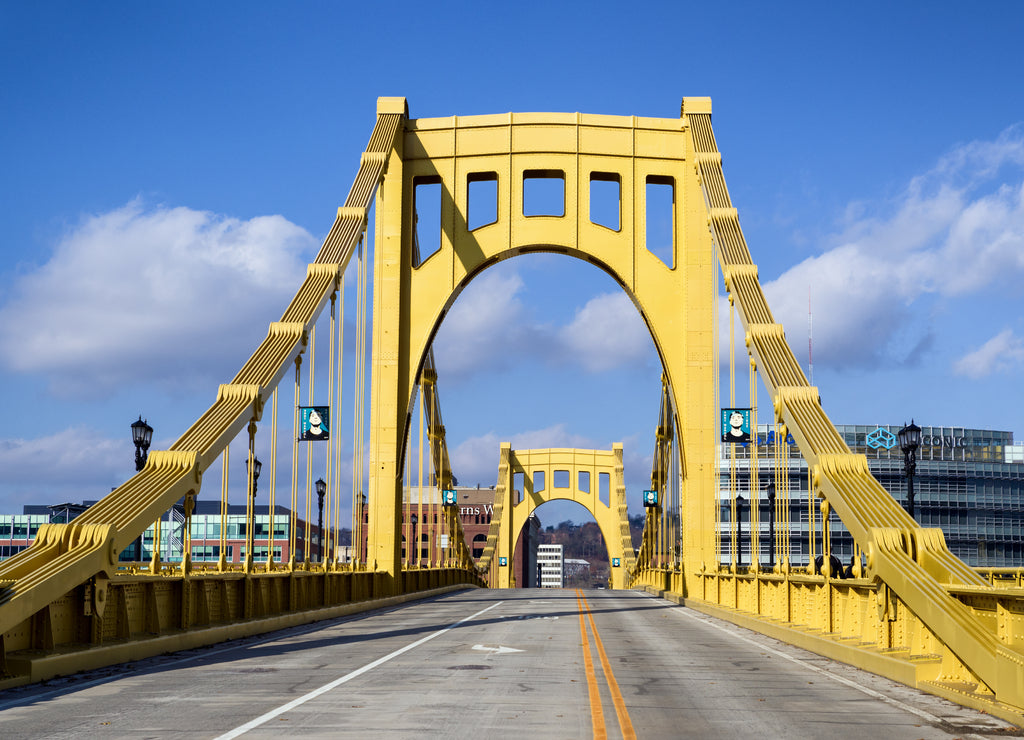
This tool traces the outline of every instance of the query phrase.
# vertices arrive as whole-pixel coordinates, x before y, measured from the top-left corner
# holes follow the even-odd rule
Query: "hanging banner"
[[[329,407],[323,406],[313,406],[309,407],[299,407],[300,417],[300,428],[299,441],[325,441],[329,439]]]
[[[751,442],[751,408],[722,408],[721,413],[721,439],[722,443],[745,444]]]

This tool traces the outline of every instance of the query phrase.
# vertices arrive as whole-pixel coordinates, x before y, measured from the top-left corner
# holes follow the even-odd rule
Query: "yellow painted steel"
[[[206,469],[222,456],[225,507],[229,443],[241,433],[254,434],[267,399],[295,367],[297,403],[299,370],[316,319],[338,289],[342,275],[365,230],[369,209],[404,115],[404,102],[397,111],[381,111],[351,190],[302,285],[279,322],[271,323],[267,336],[231,382],[220,387],[215,404],[166,451],[151,450],[145,468],[69,524],[44,524],[31,547],[0,564],[0,687],[165,651],[172,646],[162,635],[172,632],[178,636],[177,646],[209,643],[235,635],[276,628],[308,611],[316,617],[317,609],[402,592],[459,584],[483,583],[460,557],[461,568],[425,569],[397,584],[374,573],[356,574],[336,572],[301,573],[295,570],[295,485],[293,477],[291,570],[252,573],[252,541],[247,536],[246,563],[240,572],[224,562],[224,535],[218,573],[193,571],[187,551],[181,564],[169,567],[155,555],[146,575],[121,569],[117,556],[180,499],[188,521]],[[181,630],[190,630],[190,638],[181,638]],[[244,622],[241,627],[214,627]],[[252,507],[248,502],[250,532]]]
[[[822,409],[817,389],[810,387],[766,301],[727,190],[706,101],[683,100],[682,123],[692,138],[692,175],[699,181],[707,209],[707,225],[713,237],[729,296],[742,322],[746,348],[771,396],[779,439],[791,433],[811,472],[812,496],[822,496],[822,519],[834,510],[867,556],[867,572],[846,582],[832,578],[827,567],[821,576],[798,574],[788,566],[788,541],[782,542],[783,564],[775,573],[737,572],[687,556],[682,574],[643,566],[634,582],[665,590],[691,604],[780,637],[1017,721],[1024,721],[1024,591],[1018,588],[995,588],[951,554],[939,529],[922,529],[870,474],[865,456],[852,454]],[[778,499],[786,497],[788,466],[782,466]]]
[[[445,314],[470,281],[501,260],[532,252],[555,253],[589,262],[608,273],[627,293],[646,323],[663,364],[666,412],[678,447],[655,462],[651,482],[678,485],[681,525],[664,512],[649,512],[640,559],[631,567],[622,513],[595,511],[611,551],[620,546],[630,581],[749,626],[1009,718],[1024,722],[1024,593],[1019,574],[981,576],[949,553],[940,530],[920,528],[870,475],[865,457],[851,454],[822,408],[767,304],[724,179],[707,98],[685,98],[679,119],[536,113],[410,120],[404,98],[381,98],[375,127],[348,197],[293,301],[231,383],[221,386],[215,404],[167,451],[151,451],[146,468],[68,525],[44,525],[32,547],[0,565],[0,670],[16,674],[10,655],[66,653],[72,644],[108,645],[174,629],[188,629],[333,604],[368,592],[380,596],[455,582],[478,582],[464,549],[449,553],[446,569],[403,569],[400,557],[404,458],[409,453],[414,392],[423,387],[432,468],[443,486],[451,481],[429,347]],[[235,437],[260,421],[267,397],[294,368],[296,383],[314,322],[339,286],[339,280],[364,233],[373,196],[376,203],[369,486],[368,566],[372,573],[352,573],[348,588],[329,571],[191,574],[189,565],[167,570],[154,558],[151,575],[117,576],[117,555],[176,502],[184,497],[187,516],[207,470]],[[812,497],[822,497],[822,519],[835,511],[867,557],[850,580],[793,571],[788,562],[789,540],[779,540],[780,565],[773,571],[720,564],[718,511],[716,283],[719,268],[742,328],[743,344],[769,395],[778,439],[791,434],[809,466]],[[514,451],[500,450],[501,489],[494,511],[500,526],[490,554],[512,543],[527,514],[553,488],[554,470],[579,470],[578,451]],[[650,184],[672,184],[672,252],[664,263],[646,244],[646,193]],[[419,255],[414,198],[420,183],[441,184],[440,249]],[[562,215],[524,215],[524,181],[535,176],[561,179],[565,188]],[[615,229],[590,221],[590,182],[620,183],[620,221]],[[482,180],[496,182],[495,221],[469,229],[470,184]],[[511,475],[545,469],[546,491],[512,502]],[[777,468],[778,512],[788,515],[788,467]],[[452,511],[443,525],[452,542],[464,544]],[[361,473],[354,475],[353,496],[362,502]],[[624,495],[615,483],[615,503],[624,508]],[[512,583],[492,567],[498,586]],[[673,539],[680,525],[681,551]]]
[[[445,314],[468,283],[494,263],[529,252],[557,253],[589,262],[611,275],[630,296],[651,332],[672,390],[684,470],[684,519],[702,523],[687,543],[699,560],[714,560],[714,496],[717,472],[714,459],[715,399],[705,390],[713,387],[715,373],[713,243],[707,227],[703,193],[693,173],[693,152],[684,120],[574,114],[515,114],[406,120],[389,158],[376,209],[374,299],[369,556],[377,568],[395,575],[399,572],[401,457],[409,433],[413,392],[430,344]],[[673,267],[668,266],[646,247],[645,198],[649,182],[673,184]],[[440,248],[419,264],[415,259],[415,186],[421,182],[441,183]],[[563,216],[524,216],[524,180],[532,173],[561,177],[565,186]],[[590,182],[603,177],[620,183],[621,222],[617,231],[590,221]],[[470,183],[482,178],[496,181],[495,222],[470,230],[468,223]],[[404,110],[404,102],[386,101],[378,112]]]
[[[616,443],[611,450],[555,449],[512,450],[510,443],[501,443],[498,478],[488,538],[479,566],[488,571],[488,582],[494,588],[516,588],[514,573],[515,545],[530,515],[542,504],[558,500],[573,501],[582,505],[594,516],[605,542],[611,564],[610,583],[611,588],[624,588],[635,565],[634,552],[630,537],[623,471],[623,446]],[[602,475],[608,476],[608,502],[602,502],[600,496]],[[518,491],[513,487],[516,474],[523,474],[523,489]],[[544,482],[540,488],[537,483],[541,475]],[[566,486],[555,485],[564,478]]]

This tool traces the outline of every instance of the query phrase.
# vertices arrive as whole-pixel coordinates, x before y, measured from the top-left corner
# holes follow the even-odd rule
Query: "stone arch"
[[[685,119],[655,119],[575,114],[509,114],[463,118],[407,119],[388,158],[386,176],[377,192],[375,241],[372,409],[370,448],[370,498],[369,557],[382,571],[398,572],[396,511],[401,501],[401,459],[407,437],[412,394],[431,341],[447,310],[467,283],[495,263],[528,252],[555,252],[586,260],[608,273],[630,296],[647,325],[661,360],[672,396],[683,461],[683,496],[689,517],[713,524],[715,491],[714,446],[715,398],[702,390],[714,387],[715,347],[713,245]],[[646,188],[650,182],[672,183],[672,266],[667,265],[646,246]],[[415,210],[416,188],[422,183],[441,186],[439,247],[419,261]],[[563,215],[527,216],[524,212],[524,188],[532,173],[558,173],[564,184]],[[590,221],[590,184],[596,177],[617,180],[620,194],[618,230]],[[468,222],[470,185],[484,176],[496,183],[495,220],[471,230]],[[711,527],[688,544],[698,561],[715,552]],[[405,112],[405,99],[382,99],[378,112]],[[698,99],[687,108],[709,110],[709,103]]]

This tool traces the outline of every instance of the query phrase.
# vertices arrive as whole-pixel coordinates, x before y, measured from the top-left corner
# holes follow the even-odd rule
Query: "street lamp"
[[[323,558],[323,515],[324,499],[326,492],[326,483],[322,478],[315,481],[315,487],[318,498],[318,562],[322,562]]]
[[[904,468],[907,480],[907,511],[911,518],[914,518],[914,496],[913,479],[916,469],[916,453],[921,443],[921,429],[912,420],[911,424],[902,428],[898,433],[900,447],[904,454]]]
[[[153,429],[140,415],[138,420],[131,424],[133,442],[136,448],[135,463],[137,472],[142,470],[146,462],[152,437]]]
[[[776,488],[774,480],[769,480],[766,487],[766,491],[769,508],[769,567],[774,567],[775,561],[775,514]]]
[[[411,516],[411,523],[413,542],[413,550],[416,566],[419,567],[420,559],[420,545],[418,533],[418,516],[414,512]]]
[[[253,456],[251,476],[252,480],[252,496],[254,500],[257,491],[258,481],[261,472],[262,464],[257,457]],[[249,460],[246,460],[247,472],[249,469]]]

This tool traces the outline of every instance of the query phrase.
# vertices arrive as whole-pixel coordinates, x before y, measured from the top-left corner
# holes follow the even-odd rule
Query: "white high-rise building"
[[[564,569],[563,548],[562,544],[539,544],[537,551],[537,561],[540,578],[540,587],[545,588],[562,588],[564,584]]]

